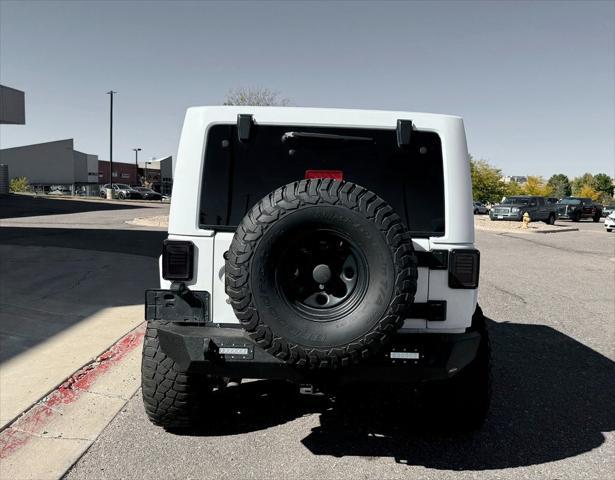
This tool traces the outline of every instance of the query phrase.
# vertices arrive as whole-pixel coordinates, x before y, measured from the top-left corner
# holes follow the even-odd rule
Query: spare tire
[[[251,209],[238,227],[230,247],[226,265],[226,290],[237,318],[256,343],[272,355],[297,367],[334,368],[359,362],[380,349],[399,328],[416,292],[417,270],[413,246],[409,233],[392,207],[374,193],[353,183],[335,181],[331,179],[313,179],[299,181],[277,189],[264,198]]]

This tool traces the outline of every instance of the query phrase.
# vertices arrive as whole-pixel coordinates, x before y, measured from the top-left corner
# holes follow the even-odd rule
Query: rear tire
[[[120,198],[118,199],[124,200],[126,199],[126,195],[122,192],[120,193],[119,193],[118,197]]]
[[[482,336],[475,359],[452,378],[444,382],[427,387],[427,406],[434,411],[434,421],[441,425],[444,429],[452,429],[456,431],[469,431],[478,429],[483,423],[487,415],[491,399],[492,388],[491,375],[491,349],[489,335],[485,319],[480,306],[477,306],[473,319],[471,330],[478,331]]]
[[[158,328],[169,322],[148,322],[144,341],[141,372],[142,382],[142,396],[146,412],[151,422],[166,429],[185,429],[197,423],[203,410],[206,401],[212,390],[212,383],[206,375],[187,371],[178,367],[174,360],[166,355],[160,348],[158,337]]]
[[[600,219],[600,214],[598,214],[593,217],[593,221],[594,223],[598,223]]]
[[[547,223],[549,225],[554,225],[556,219],[554,214],[550,214],[548,218],[545,223]]]

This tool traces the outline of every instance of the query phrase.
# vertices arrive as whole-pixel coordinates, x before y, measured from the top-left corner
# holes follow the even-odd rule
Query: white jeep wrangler
[[[146,291],[147,330],[143,352],[142,385],[145,408],[151,421],[166,428],[191,427],[207,409],[207,397],[233,379],[280,379],[325,390],[359,382],[435,383],[445,412],[471,428],[480,425],[489,405],[489,344],[485,322],[477,302],[479,252],[474,248],[471,179],[463,122],[459,117],[418,113],[329,109],[260,107],[200,107],[187,110],[176,162],[169,228],[161,259],[161,289]]]

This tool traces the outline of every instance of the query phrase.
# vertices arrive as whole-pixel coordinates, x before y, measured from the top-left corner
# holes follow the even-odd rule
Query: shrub
[[[30,185],[26,177],[17,177],[10,180],[9,187],[9,191],[13,193],[16,192],[26,192],[30,191]]]

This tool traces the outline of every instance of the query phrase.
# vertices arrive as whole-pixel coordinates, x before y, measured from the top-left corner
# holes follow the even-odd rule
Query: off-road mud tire
[[[314,179],[298,181],[275,190],[253,207],[240,224],[233,239],[226,264],[226,290],[237,318],[254,341],[270,354],[289,364],[302,368],[337,368],[357,363],[371,356],[384,346],[401,325],[408,308],[413,302],[417,284],[417,263],[409,233],[398,216],[388,204],[374,193],[353,183],[336,181],[331,179]],[[329,337],[322,333],[322,323],[307,321],[293,324],[293,329],[312,329],[311,335],[320,335],[324,344],[316,345],[293,340],[291,335],[282,335],[271,326],[270,310],[265,313],[258,309],[264,303],[260,289],[264,288],[258,277],[263,269],[252,267],[269,253],[267,245],[290,224],[296,229],[297,219],[317,215],[323,216],[325,208],[333,216],[351,217],[370,233],[373,244],[385,246],[377,252],[386,257],[390,265],[386,298],[373,311],[361,334],[349,341],[328,345]],[[365,315],[355,315],[350,326],[358,329],[357,323],[367,322]],[[375,269],[370,274],[369,285],[375,284],[378,273]],[[268,298],[281,303],[274,292],[267,291]],[[296,318],[284,316],[286,322],[300,322]],[[346,220],[345,229],[353,222]],[[340,328],[340,335],[347,333]]]
[[[158,338],[158,327],[168,323],[160,321],[153,321],[148,323],[144,340],[141,371],[142,379],[142,396],[146,412],[150,420],[155,424],[169,430],[184,429],[192,427],[201,420],[203,410],[206,406],[206,401],[212,390],[210,379],[204,374],[187,371],[178,367],[176,363],[161,350]]]

